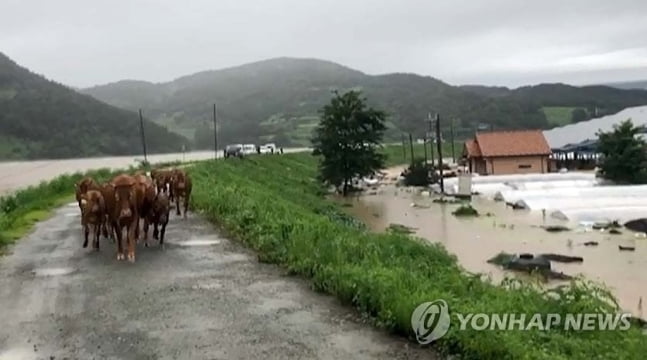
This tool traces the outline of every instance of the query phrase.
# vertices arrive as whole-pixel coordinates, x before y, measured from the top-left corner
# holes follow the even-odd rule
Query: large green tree
[[[367,176],[382,168],[384,164],[385,157],[380,151],[383,134],[386,128],[385,123],[386,113],[369,107],[359,91],[351,91],[341,94],[335,91],[331,102],[321,110],[321,121],[315,130],[312,142],[314,149],[313,154],[320,157],[319,171],[320,178],[323,182],[342,188],[343,195],[347,196],[352,178]]]
[[[598,133],[599,138],[598,149],[602,156],[600,168],[601,168],[601,174],[607,179],[622,183],[628,183],[632,184],[641,183],[647,183],[647,143],[641,138],[637,136],[640,132],[640,128],[634,126],[630,119],[619,124],[615,125],[613,131]]]

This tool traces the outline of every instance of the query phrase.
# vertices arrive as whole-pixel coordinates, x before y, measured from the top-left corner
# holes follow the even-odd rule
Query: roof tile
[[[513,156],[536,155],[551,155],[551,150],[541,130],[516,130],[514,131],[500,131],[481,133],[477,133],[475,137],[475,145],[480,151],[481,156],[487,157],[496,156]]]

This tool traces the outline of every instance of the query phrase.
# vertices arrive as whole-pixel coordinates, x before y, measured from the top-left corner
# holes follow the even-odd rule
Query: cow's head
[[[133,217],[132,206],[135,202],[135,194],[132,186],[125,185],[127,186],[117,186],[115,189],[115,208],[118,213],[118,219],[121,221]]]
[[[178,172],[174,175],[174,179],[175,187],[180,190],[185,189],[186,185],[186,180],[183,172]]]
[[[170,205],[168,196],[164,193],[158,193],[155,198],[152,207],[153,212],[159,216],[160,223],[165,223],[168,221],[168,217],[170,210]]]

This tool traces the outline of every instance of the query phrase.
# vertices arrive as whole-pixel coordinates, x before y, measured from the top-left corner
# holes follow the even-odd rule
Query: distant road
[[[0,162],[0,196],[30,185],[36,185],[43,181],[50,180],[57,176],[68,173],[83,172],[89,170],[103,168],[118,169],[138,165],[138,161],[143,160],[143,155],[131,156],[69,159],[57,160],[44,160],[9,162]],[[213,151],[197,151],[193,152],[149,155],[148,159],[151,164],[176,161],[190,161],[211,159],[215,156]],[[284,149],[285,153],[306,151],[307,147]],[[217,155],[222,158],[222,150]]]

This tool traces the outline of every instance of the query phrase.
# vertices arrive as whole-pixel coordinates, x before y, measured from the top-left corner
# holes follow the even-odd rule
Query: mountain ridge
[[[593,108],[603,112],[616,112],[626,107],[647,104],[647,91],[618,90],[610,87],[578,87],[559,83],[534,85],[513,88],[472,85],[454,86],[434,77],[405,72],[371,75],[330,61],[311,58],[278,57],[221,69],[200,71],[160,83],[140,82],[119,82],[83,89],[83,92],[108,103],[128,109],[146,108],[153,120],[189,137],[193,132],[195,141],[201,146],[208,145],[206,136],[203,143],[198,139],[200,133],[211,133],[212,111],[213,102],[217,103],[220,132],[224,140],[232,142],[273,140],[293,144],[307,145],[308,134],[316,123],[317,112],[330,98],[332,90],[360,89],[368,99],[370,104],[386,111],[389,115],[390,131],[386,133],[390,139],[399,139],[401,132],[410,132],[420,138],[428,131],[425,122],[428,114],[438,112],[446,119],[453,118],[460,137],[466,136],[484,123],[500,128],[546,128],[550,126],[543,111],[545,106],[565,106]],[[450,123],[445,122],[442,129],[447,130]]]
[[[141,148],[138,115],[102,102],[94,97],[77,92],[72,88],[56,82],[19,65],[5,54],[0,54],[0,159],[39,158],[68,158],[84,156],[121,155],[139,154]],[[144,126],[150,139],[147,143],[151,153],[173,151],[177,151],[186,140],[145,119]]]

